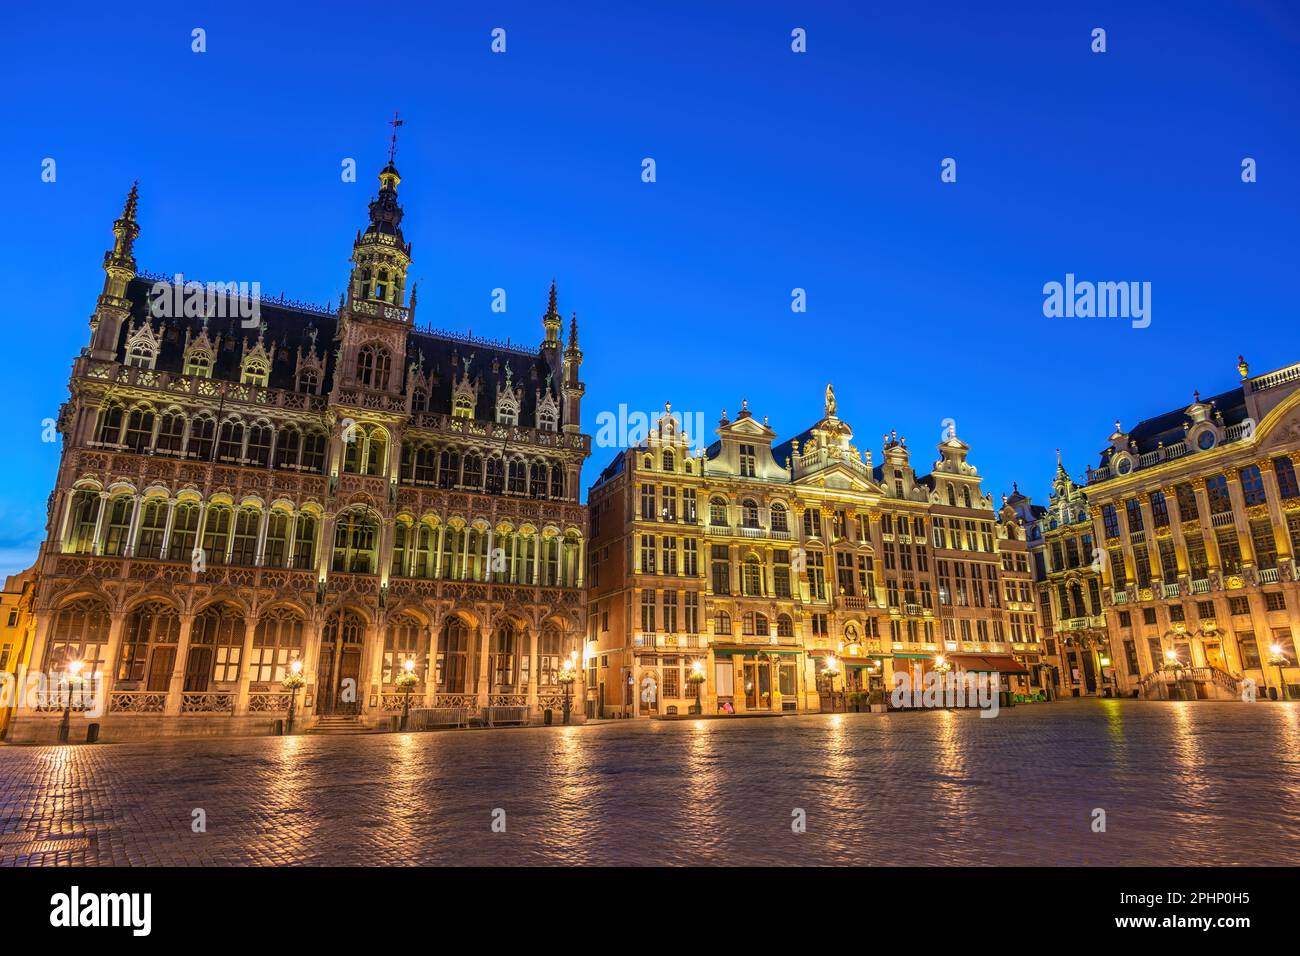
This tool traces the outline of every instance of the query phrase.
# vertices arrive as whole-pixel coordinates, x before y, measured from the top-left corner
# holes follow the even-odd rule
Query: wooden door
[[[212,671],[212,648],[205,646],[192,646],[189,652],[184,679],[183,691],[188,692],[203,693],[209,689],[209,682]]]
[[[164,645],[155,647],[150,658],[146,690],[152,692],[168,692],[176,653],[176,647],[172,645]]]

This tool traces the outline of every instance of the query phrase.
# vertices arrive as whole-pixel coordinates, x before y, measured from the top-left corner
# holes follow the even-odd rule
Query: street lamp
[[[302,662],[298,658],[290,662],[288,671],[281,685],[290,692],[290,701],[285,734],[292,734],[297,692],[304,685],[305,680],[302,674]]]
[[[1284,701],[1287,700],[1287,692],[1282,669],[1290,663],[1289,659],[1285,656],[1283,647],[1278,643],[1273,643],[1270,648],[1271,655],[1268,663],[1277,667],[1279,678],[1279,687],[1280,699]]]
[[[411,658],[404,660],[403,671],[397,678],[397,683],[403,693],[403,707],[399,730],[406,731],[408,724],[410,695],[413,687],[419,680],[415,672],[415,661]]]
[[[571,708],[572,686],[577,676],[573,656],[565,659],[557,679],[564,689],[563,706],[563,722],[566,726],[570,721]]]
[[[835,677],[839,670],[839,662],[835,656],[828,657],[824,666],[824,673],[827,679],[832,712],[838,712],[835,690]]]
[[[1108,679],[1105,673],[1106,668],[1110,668],[1112,664],[1111,659],[1107,654],[1101,653],[1098,658],[1102,671],[1103,681],[1112,680],[1115,685],[1112,694],[1113,697],[1118,697],[1117,677],[1112,673],[1111,678]]]
[[[69,662],[66,667],[67,678],[67,686],[65,700],[65,706],[59,730],[59,743],[68,743],[70,734],[70,718],[73,682],[80,683],[79,676],[83,666],[83,661],[76,659]]]
[[[695,693],[695,698],[694,713],[698,715],[702,714],[701,693],[701,689],[706,679],[704,663],[701,659],[697,659],[692,662],[691,669],[687,679],[694,685]]]

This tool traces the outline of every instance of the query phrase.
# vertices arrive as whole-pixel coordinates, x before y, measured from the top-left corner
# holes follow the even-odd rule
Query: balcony
[[[1195,579],[1191,581],[1191,592],[1194,594],[1205,594],[1210,592],[1210,584],[1208,579],[1203,578],[1201,579]]]
[[[1258,580],[1260,584],[1276,584],[1280,581],[1279,569],[1275,567],[1274,568],[1262,569],[1258,571]]]

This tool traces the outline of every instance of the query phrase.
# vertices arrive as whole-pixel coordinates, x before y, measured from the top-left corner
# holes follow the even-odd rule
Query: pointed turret
[[[580,432],[580,406],[581,398],[585,391],[585,384],[580,381],[579,374],[583,358],[583,354],[578,344],[578,329],[576,311],[571,316],[569,343],[564,353],[562,387],[563,401],[563,428],[565,432],[576,433]]]
[[[560,344],[559,335],[562,323],[562,319],[558,311],[556,282],[553,278],[549,292],[548,308],[543,317],[545,336],[542,348],[558,348]]]
[[[127,318],[130,306],[126,296],[128,284],[137,275],[133,247],[140,230],[136,220],[138,200],[138,182],[133,182],[124,204],[122,215],[113,223],[114,245],[104,256],[103,265],[106,276],[92,321],[92,354],[96,359],[107,360],[114,358],[121,327]]]
[[[379,172],[380,189],[369,205],[369,224],[356,238],[352,257],[354,266],[349,287],[349,302],[367,314],[404,322],[409,321],[409,313],[404,304],[407,273],[411,260],[411,246],[405,241],[401,228],[403,212],[398,202],[397,188],[401,179],[395,164],[396,128],[403,123],[395,117],[392,123],[394,130],[387,165]],[[357,307],[356,303],[374,303],[378,308]]]

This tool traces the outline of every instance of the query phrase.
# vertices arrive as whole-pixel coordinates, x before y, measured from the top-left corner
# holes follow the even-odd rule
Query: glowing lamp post
[[[405,731],[408,725],[410,697],[413,687],[419,680],[415,672],[415,661],[409,658],[404,663],[402,672],[397,679],[398,686],[402,689],[403,697],[403,707],[399,730]]]
[[[576,679],[577,674],[573,657],[565,659],[557,679],[564,689],[562,717],[562,722],[566,725],[570,723],[572,696],[572,686]]]
[[[70,719],[73,683],[80,684],[80,674],[83,668],[83,662],[79,659],[69,661],[66,667],[67,679],[67,684],[64,709],[59,731],[59,742],[68,743],[70,735]]]
[[[832,712],[838,712],[838,709],[835,690],[835,678],[839,671],[840,665],[838,659],[833,656],[829,656],[826,661],[823,672],[827,680]]]
[[[296,659],[290,662],[288,671],[281,685],[290,692],[290,701],[286,725],[286,734],[292,734],[295,714],[297,692],[304,685],[305,680],[302,674],[302,664],[301,660]]]
[[[706,679],[706,677],[703,660],[697,659],[691,664],[691,670],[688,676],[688,681],[694,685],[695,697],[694,714],[702,714],[701,689]]]
[[[1284,679],[1283,668],[1290,663],[1289,659],[1285,656],[1283,647],[1279,643],[1274,643],[1270,648],[1270,653],[1269,664],[1277,668],[1279,679],[1279,687],[1280,699],[1284,701],[1287,700],[1287,691]]]

